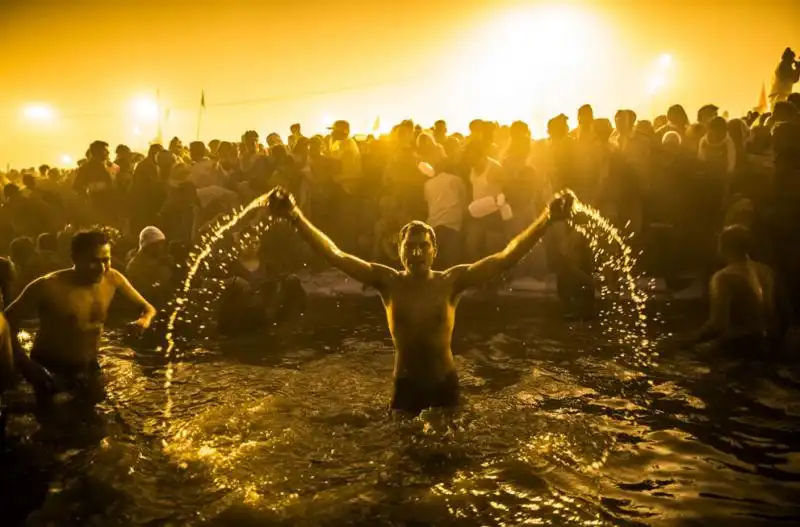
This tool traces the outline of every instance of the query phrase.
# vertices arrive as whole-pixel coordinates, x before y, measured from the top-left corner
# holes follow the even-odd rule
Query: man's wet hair
[[[751,251],[751,233],[749,229],[743,225],[739,224],[726,226],[719,235],[719,242],[720,250],[724,253],[736,257],[745,257],[749,255]]]
[[[419,234],[424,234],[426,233],[430,236],[431,242],[435,250],[438,250],[438,248],[435,231],[431,226],[424,222],[417,220],[413,220],[402,227],[399,234],[400,240],[404,240],[408,235]]]
[[[25,236],[21,236],[16,238],[10,243],[9,250],[12,260],[18,264],[24,264],[28,262],[35,252],[35,246],[34,241],[29,237]]]
[[[110,244],[110,240],[108,236],[104,231],[98,229],[80,231],[74,234],[71,241],[71,255],[78,256],[88,254],[94,251],[95,249],[104,245]]]

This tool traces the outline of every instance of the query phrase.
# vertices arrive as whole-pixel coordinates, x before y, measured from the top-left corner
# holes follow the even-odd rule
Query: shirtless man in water
[[[458,265],[442,272],[431,270],[437,249],[434,229],[423,222],[414,221],[401,228],[399,248],[403,271],[362,260],[339,249],[328,237],[309,222],[298,208],[291,194],[279,187],[268,194],[268,207],[274,216],[288,219],[316,252],[324,256],[336,267],[354,279],[377,290],[382,298],[395,348],[394,387],[391,408],[415,414],[428,407],[450,407],[458,405],[459,387],[451,347],[456,308],[461,294],[468,288],[479,286],[508,270],[523,258],[543,236],[551,224],[569,217],[575,197],[570,191],[558,195],[533,223],[507,245],[505,249],[471,264]]]
[[[714,274],[710,282],[710,314],[707,322],[684,343],[690,345],[715,340],[724,353],[761,359],[771,338],[775,338],[778,327],[777,305],[773,271],[767,266],[749,258],[750,231],[742,225],[732,225],[725,228],[719,236],[719,253],[726,261],[726,267]]]
[[[134,328],[139,331],[148,328],[157,311],[132,286],[121,273],[110,267],[111,249],[107,236],[101,230],[75,233],[71,243],[73,267],[48,274],[32,282],[5,311],[13,335],[17,334],[21,323],[27,318],[39,317],[40,325],[30,356],[26,354],[16,338],[12,338],[15,366],[34,387],[40,404],[47,404],[56,392],[77,390],[78,394],[95,402],[103,397],[103,392],[97,360],[99,344],[111,301],[117,291],[141,308],[141,317],[134,322]]]

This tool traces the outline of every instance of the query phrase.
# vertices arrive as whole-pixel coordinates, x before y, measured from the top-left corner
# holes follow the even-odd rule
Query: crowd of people
[[[727,253],[759,260],[775,271],[775,287],[787,300],[787,321],[796,321],[800,306],[800,206],[800,93],[788,93],[783,85],[771,98],[771,110],[725,119],[714,104],[704,105],[692,120],[680,104],[647,121],[633,111],[621,108],[611,119],[596,117],[590,104],[577,109],[577,125],[571,129],[567,115],[554,116],[547,124],[547,139],[534,140],[525,122],[505,124],[475,119],[466,135],[449,132],[446,121],[437,121],[430,128],[406,119],[384,136],[352,137],[348,121],[335,121],[328,134],[306,137],[297,123],[285,138],[272,131],[262,144],[257,131],[246,131],[238,141],[193,141],[186,147],[177,136],[166,147],[154,142],[144,154],[118,144],[112,159],[108,143],[95,140],[75,169],[63,170],[45,166],[3,174],[0,245],[8,257],[0,259],[0,294],[6,307],[40,277],[71,266],[77,258],[103,259],[92,251],[106,242],[79,238],[81,230],[100,225],[114,229],[108,264],[120,271],[112,289],[121,288],[149,314],[148,300],[157,307],[165,304],[182,281],[190,249],[218,218],[278,186],[290,190],[305,218],[324,231],[343,252],[400,269],[401,227],[417,219],[434,229],[438,270],[496,253],[531,224],[554,192],[567,187],[613,222],[634,233],[633,243],[643,251],[642,270],[676,290],[686,286],[686,277],[710,278],[729,262],[719,259],[715,241],[720,232],[727,231]],[[237,264],[229,269],[225,301],[236,307],[219,319],[220,328],[255,327],[286,310],[303,307],[303,286],[291,274],[305,264],[318,269],[322,262],[291,241],[292,228],[272,228],[254,245],[242,250]],[[565,228],[546,238],[542,248],[513,271],[532,276],[556,275],[560,299],[578,313],[591,315],[595,286],[591,251],[578,233]],[[798,72],[793,54],[783,56],[786,63],[792,76]],[[712,279],[711,296],[721,292]]]

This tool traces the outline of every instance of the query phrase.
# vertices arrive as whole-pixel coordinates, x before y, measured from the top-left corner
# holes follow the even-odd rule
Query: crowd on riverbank
[[[641,270],[675,290],[686,286],[686,276],[709,277],[718,266],[714,237],[725,225],[744,224],[754,235],[753,257],[772,265],[796,306],[800,305],[798,207],[800,193],[800,94],[794,94],[774,104],[772,111],[725,120],[714,105],[703,106],[692,120],[679,104],[650,121],[622,108],[611,119],[595,117],[591,105],[580,107],[574,129],[565,114],[550,119],[547,139],[533,140],[524,121],[505,125],[483,120],[472,121],[469,135],[451,134],[443,120],[429,128],[407,119],[385,136],[352,138],[347,121],[337,121],[326,136],[304,137],[300,125],[293,126],[286,137],[272,131],[262,144],[257,131],[246,131],[239,141],[192,142],[186,147],[177,136],[165,147],[154,142],[144,154],[119,144],[111,157],[107,142],[94,141],[75,169],[62,170],[46,166],[3,174],[3,205],[0,209],[0,246],[9,257],[2,261],[2,292],[6,303],[37,276],[69,265],[69,234],[82,227],[103,225],[115,228],[114,262],[148,298],[168,298],[183,275],[179,269],[206,225],[278,185],[291,189],[306,215],[344,249],[361,257],[398,266],[397,233],[408,220],[425,220],[437,231],[439,268],[474,259],[496,251],[531,222],[553,192],[567,187],[611,220],[634,234],[633,247],[642,251]],[[541,277],[554,272],[562,296],[592,275],[592,259],[579,235],[565,231],[552,235],[514,274]],[[244,253],[235,274],[249,282],[295,272],[305,265],[321,268],[287,230],[275,229],[259,245]]]

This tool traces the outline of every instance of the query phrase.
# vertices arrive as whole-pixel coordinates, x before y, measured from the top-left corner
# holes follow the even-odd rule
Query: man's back
[[[751,260],[732,264],[717,273],[716,279],[720,281],[726,291],[724,297],[728,303],[727,310],[728,314],[727,329],[722,335],[723,340],[731,339],[749,335],[764,335],[770,333],[775,329],[776,317],[774,282],[773,272],[768,266]]]

